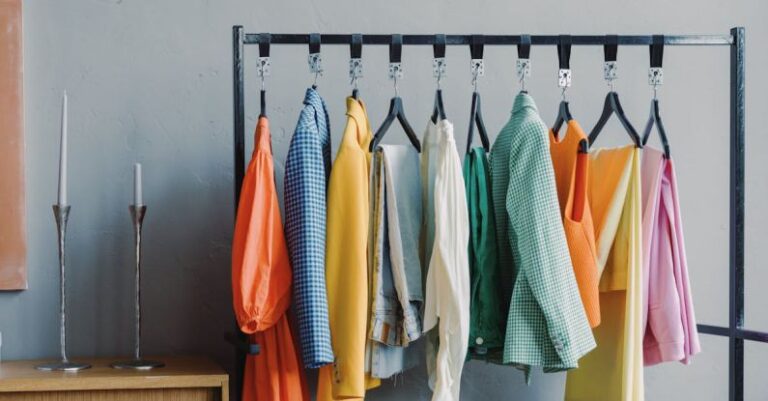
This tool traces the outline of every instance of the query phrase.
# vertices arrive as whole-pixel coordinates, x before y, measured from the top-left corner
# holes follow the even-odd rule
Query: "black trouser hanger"
[[[657,86],[661,84],[662,76],[661,70],[663,59],[664,39],[664,35],[654,35],[650,47],[650,66],[651,70],[649,77],[653,86],[653,97],[651,104],[650,114],[646,124],[642,138],[642,146],[646,145],[654,125],[656,126],[662,145],[666,159],[670,157],[670,148],[665,129],[660,116],[658,100],[656,94],[657,90]]]
[[[397,76],[398,74],[396,70],[399,66],[401,61],[402,43],[402,35],[394,34],[391,39],[389,52],[390,66],[391,71],[396,66],[393,76],[395,89],[395,96],[391,99],[389,111],[384,121],[380,127],[376,132],[370,144],[369,150],[373,152],[380,142],[395,119],[397,119],[414,147],[419,153],[421,149],[419,140],[413,129],[406,119],[402,100],[397,93]]]
[[[440,83],[442,78],[442,69],[444,68],[443,61],[444,63],[446,44],[446,38],[444,34],[437,34],[435,37],[435,43],[433,46],[433,51],[434,55],[433,64],[437,81],[437,86],[431,119],[432,123],[438,123],[438,118],[442,120],[446,119],[446,115]]]
[[[474,131],[474,126],[477,125],[478,130],[484,150],[487,152],[491,149],[486,128],[482,116],[480,95],[477,89],[477,79],[480,74],[483,67],[482,62],[483,57],[484,37],[481,35],[473,35],[470,47],[472,62],[472,80],[474,88],[472,98],[470,113],[466,153],[470,153],[472,146]]]
[[[605,98],[603,110],[595,126],[589,134],[589,145],[592,146],[603,128],[612,115],[616,116],[636,146],[642,149],[642,144],[639,136],[625,114],[617,93],[611,88]],[[618,38],[616,35],[607,35],[604,47],[605,62],[614,62],[617,60]],[[612,88],[612,77],[609,81]]]
[[[562,98],[558,108],[558,113],[554,124],[552,128],[553,133],[556,139],[563,124],[573,120],[569,107],[569,102],[566,100],[565,95],[567,88],[570,84],[570,67],[569,63],[570,59],[572,39],[570,35],[560,35],[557,47],[559,67],[559,75],[565,75],[558,78],[569,81],[562,86]]]

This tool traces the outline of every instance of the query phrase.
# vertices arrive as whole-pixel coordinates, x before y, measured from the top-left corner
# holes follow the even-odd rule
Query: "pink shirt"
[[[674,168],[672,160],[665,159],[660,151],[647,147],[643,151],[642,173],[643,211],[643,297],[644,302],[643,321],[645,332],[643,343],[644,347],[644,364],[648,366],[668,361],[678,361],[688,364],[691,356],[701,351],[690,290]]]

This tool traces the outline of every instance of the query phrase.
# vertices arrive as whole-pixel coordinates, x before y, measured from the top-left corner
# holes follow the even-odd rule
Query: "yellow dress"
[[[589,186],[589,196],[594,222],[598,255],[598,268],[601,273],[600,292],[601,324],[593,330],[598,347],[579,361],[579,368],[568,372],[565,396],[565,401],[644,401],[642,342],[642,243],[640,149],[630,146],[617,148],[595,150],[591,155],[591,170]]]
[[[335,359],[333,364],[322,367],[319,371],[317,401],[346,400],[362,400],[365,395],[365,390],[379,385],[379,380],[370,378],[365,369],[369,299],[367,248],[369,224],[369,177],[370,155],[368,149],[372,136],[365,107],[362,101],[347,97],[347,124],[331,173],[328,190],[326,261],[326,282],[332,347]]]

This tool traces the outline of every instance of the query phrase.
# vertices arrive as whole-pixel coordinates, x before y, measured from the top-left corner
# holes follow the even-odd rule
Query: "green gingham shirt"
[[[504,286],[512,289],[506,328],[503,361],[525,370],[528,382],[531,365],[542,366],[545,372],[560,371],[578,367],[577,361],[596,346],[580,299],[560,215],[554,175],[549,149],[548,129],[538,114],[534,101],[528,94],[520,93],[515,100],[511,118],[497,137],[491,152],[492,185],[499,244],[499,262],[506,274],[501,279],[512,278]]]

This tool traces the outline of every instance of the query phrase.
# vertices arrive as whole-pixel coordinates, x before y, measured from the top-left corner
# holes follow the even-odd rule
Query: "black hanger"
[[[570,35],[560,35],[557,47],[558,54],[559,68],[561,70],[569,70],[570,66],[569,62],[570,58],[572,39]],[[563,98],[559,105],[556,120],[552,128],[555,138],[558,138],[559,131],[563,124],[572,120],[573,118],[569,109],[569,102]]]
[[[641,140],[636,131],[627,118],[620,103],[618,95],[614,90],[608,92],[605,98],[603,110],[599,119],[595,126],[589,134],[589,142],[590,146],[594,144],[599,134],[611,116],[615,114],[637,147],[642,148]],[[616,61],[616,57],[618,45],[618,39],[616,35],[607,35],[604,51],[606,61]]]
[[[391,100],[388,114],[381,126],[376,132],[370,144],[369,151],[373,152],[380,142],[395,119],[397,119],[411,142],[418,152],[422,152],[419,140],[413,129],[406,119],[402,100],[397,94],[397,82],[395,77],[395,88],[396,94]],[[402,41],[402,35],[398,34],[392,35],[389,50],[389,57],[390,63],[401,63]]]
[[[362,49],[362,34],[353,34],[351,39],[350,50],[351,59],[361,59]],[[356,80],[355,82],[355,86],[352,92],[352,97],[357,101],[359,97],[359,92],[356,86]]]
[[[483,147],[487,153],[490,149],[490,144],[488,138],[487,131],[482,118],[480,94],[477,92],[476,81],[477,77],[474,75],[473,80],[475,87],[472,94],[471,108],[466,150],[467,154],[471,152],[474,130],[474,126],[477,125]],[[484,38],[482,35],[472,35],[470,47],[471,57],[474,60],[482,60],[483,56]]]
[[[270,51],[271,35],[268,33],[261,33],[259,36],[259,56],[268,58],[270,55]],[[262,87],[260,91],[260,112],[259,117],[266,117],[266,91],[263,84],[264,78],[262,75]]]
[[[658,99],[656,97],[656,90],[654,87],[654,96],[651,102],[651,108],[650,113],[642,138],[642,146],[646,145],[653,127],[655,124],[659,135],[663,148],[665,158],[670,158],[670,150],[665,129],[660,116]],[[664,35],[654,35],[650,47],[650,64],[651,68],[661,68],[663,59],[664,39]]]
[[[317,33],[309,33],[309,54],[311,55],[320,53],[321,36]],[[316,73],[314,82],[311,89],[317,89],[317,73]]]
[[[517,51],[518,59],[523,60],[528,60],[530,57],[531,39],[530,35],[525,34],[520,36],[520,42],[517,46]],[[519,77],[523,86],[521,93],[528,93],[524,86],[524,77]]]
[[[439,85],[441,77],[437,77],[438,82],[438,86],[436,90],[431,120],[434,124],[438,122],[438,116],[440,120],[446,119],[446,115],[444,105],[442,94],[442,90]],[[435,37],[435,43],[433,46],[434,59],[442,59],[445,57],[446,41],[446,36],[443,34],[437,34]]]

